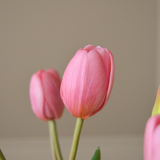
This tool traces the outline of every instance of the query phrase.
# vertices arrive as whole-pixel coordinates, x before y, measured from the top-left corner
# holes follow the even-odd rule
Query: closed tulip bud
[[[41,70],[32,75],[30,82],[30,86],[29,90],[30,94],[30,98],[32,109],[35,114],[39,119],[44,120],[54,120],[60,118],[62,114],[64,108],[63,103],[60,97],[60,87],[61,81],[58,74],[55,70],[51,69],[47,69],[49,70]]]
[[[160,114],[156,115],[152,117],[151,116],[147,122],[145,130],[144,139],[144,148],[143,146],[144,154],[144,160],[160,160]]]
[[[105,48],[102,48],[99,46],[96,47],[92,45],[88,45],[82,49],[78,50],[74,57],[72,58],[67,67],[64,73],[60,90],[61,97],[65,105],[69,111],[74,116],[79,118],[86,119],[100,111],[104,106],[108,100],[109,96],[111,92],[114,76],[114,62],[113,57],[111,52]]]

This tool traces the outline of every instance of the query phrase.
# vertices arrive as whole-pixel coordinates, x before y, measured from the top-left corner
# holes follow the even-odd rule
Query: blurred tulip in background
[[[60,118],[63,112],[64,106],[60,96],[60,87],[61,81],[58,74],[55,70],[51,69],[47,69],[49,70],[41,70],[32,75],[30,82],[29,92],[30,94],[30,98],[31,104],[33,111],[38,118],[42,120],[54,120]]]

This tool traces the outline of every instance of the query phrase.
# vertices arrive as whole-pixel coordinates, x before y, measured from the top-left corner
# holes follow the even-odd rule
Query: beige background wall
[[[136,0],[132,1],[124,0],[105,0],[99,1],[95,0],[81,1],[56,1],[50,0],[46,1],[38,0],[29,0],[25,1],[17,0],[0,0],[0,95],[0,138],[7,137],[33,137],[48,136],[48,124],[36,118],[31,109],[28,92],[28,88],[31,75],[39,69],[55,68],[62,76],[66,66],[77,50],[88,44],[100,45],[107,48],[112,51],[115,61],[115,79],[112,93],[108,103],[102,111],[85,121],[84,126],[82,131],[82,135],[114,135],[143,134],[146,121],[150,115],[154,103],[158,85],[156,80],[157,44],[157,1],[143,0]],[[61,136],[72,136],[76,119],[65,109],[63,116],[57,123],[58,131]]]

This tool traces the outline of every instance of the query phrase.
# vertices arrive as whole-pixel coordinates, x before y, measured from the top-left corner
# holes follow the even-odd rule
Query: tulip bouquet
[[[99,46],[88,45],[82,49],[79,49],[69,63],[65,71],[61,82],[58,74],[55,70],[51,69],[45,70],[41,70],[36,73],[31,77],[30,84],[30,96],[31,104],[33,111],[38,118],[45,121],[48,121],[49,125],[50,136],[52,152],[53,158],[57,160],[62,160],[62,157],[58,141],[58,138],[56,130],[56,125],[55,120],[61,117],[64,108],[63,105],[64,104],[68,110],[73,116],[77,118],[72,144],[70,152],[69,160],[74,160],[76,156],[77,148],[84,119],[85,120],[92,116],[98,112],[104,107],[107,102],[110,95],[113,83],[114,75],[114,62],[113,57],[111,52],[105,48],[102,48]],[[92,159],[95,160],[100,160],[100,150],[98,147]]]
[[[99,46],[88,45],[82,49],[79,49],[69,63],[65,71],[61,82],[60,78],[57,72],[53,69],[44,70],[40,70],[32,75],[30,82],[29,92],[32,109],[36,116],[40,119],[48,122],[49,126],[49,131],[51,146],[52,156],[53,160],[63,160],[58,140],[58,137],[56,129],[56,120],[61,117],[64,109],[64,105],[73,116],[77,118],[69,157],[69,160],[75,160],[82,127],[84,120],[87,120],[89,117],[94,115],[102,109],[108,101],[112,88],[114,77],[114,60],[111,52],[107,49]],[[147,122],[144,137],[144,160],[160,160],[160,87],[157,94],[156,102],[153,109],[152,116]],[[101,160],[100,148],[98,147],[95,152],[91,160]],[[3,154],[0,149],[0,160],[6,160]]]

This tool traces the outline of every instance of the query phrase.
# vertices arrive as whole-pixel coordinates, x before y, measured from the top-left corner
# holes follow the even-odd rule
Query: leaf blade
[[[91,160],[101,160],[101,156],[100,147],[98,147],[95,152]]]

